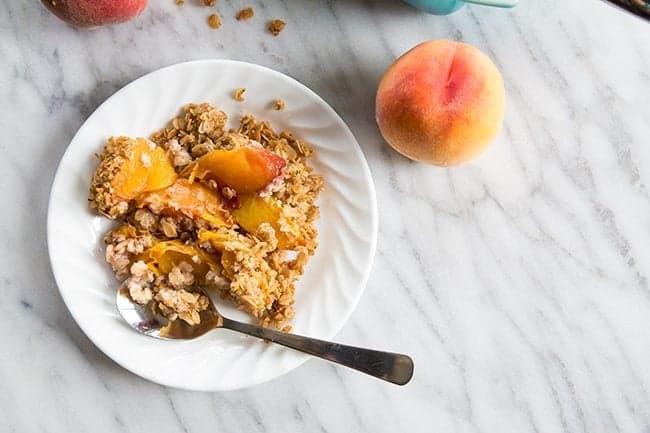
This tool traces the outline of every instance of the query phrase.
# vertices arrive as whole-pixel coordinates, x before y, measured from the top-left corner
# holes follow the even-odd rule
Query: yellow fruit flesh
[[[285,233],[280,230],[280,220],[282,209],[274,203],[256,195],[252,196],[242,196],[240,200],[241,204],[240,208],[231,212],[237,224],[249,233],[255,233],[260,224],[265,223],[269,223],[275,231],[276,236],[278,240],[278,248],[283,249],[289,249],[298,244],[300,232],[297,226],[292,226],[290,233]]]
[[[286,163],[284,159],[272,152],[262,148],[242,147],[230,150],[216,149],[202,156],[186,169],[182,174],[192,179],[213,179],[234,189],[240,194],[248,194],[256,192],[267,186],[273,179],[279,175]]]
[[[115,190],[115,194],[125,200],[130,200],[142,193],[161,189],[173,184],[177,177],[172,162],[164,149],[157,146],[150,146],[150,142],[142,138],[137,138],[133,145],[132,152],[127,161],[121,166],[119,171],[112,180],[111,184]]]
[[[192,266],[194,270],[194,276],[200,279],[204,278],[209,270],[218,272],[222,269],[217,257],[212,256],[195,246],[185,244],[177,240],[170,241],[160,241],[142,253],[137,259],[145,261],[156,275],[161,275],[168,274],[174,266],[178,265],[182,262],[186,262]]]

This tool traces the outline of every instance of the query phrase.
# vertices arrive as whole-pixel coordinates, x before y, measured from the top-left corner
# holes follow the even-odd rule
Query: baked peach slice
[[[286,219],[283,220],[281,207],[271,199],[266,199],[256,195],[247,195],[240,198],[241,206],[237,209],[233,210],[232,214],[237,224],[249,233],[255,233],[262,223],[267,223],[271,225],[275,231],[276,238],[278,239],[278,248],[283,249],[290,249],[299,243],[300,230],[297,225]],[[281,226],[285,231],[280,230]]]
[[[123,137],[111,137],[100,155],[101,162],[94,175],[90,190],[89,200],[92,207],[97,209],[101,213],[112,219],[118,218],[127,212],[130,201],[143,193],[163,189],[174,183],[178,177],[174,169],[171,159],[165,150],[154,143],[142,138],[131,138]]]
[[[282,157],[260,146],[243,146],[231,150],[219,149],[213,150],[200,157],[182,173],[192,180],[196,178],[201,179],[212,179],[223,185],[229,186],[239,194],[250,194],[258,192],[267,186],[276,178],[281,175],[286,162]]]
[[[217,230],[209,230],[201,229],[198,233],[198,240],[199,244],[209,243],[216,251],[222,254],[226,253],[226,246],[231,243],[237,241],[239,235],[235,231],[219,229]]]
[[[214,257],[203,250],[193,245],[187,244],[177,240],[159,241],[139,255],[137,259],[145,262],[150,268],[155,275],[164,275],[169,274],[174,266],[178,266],[181,262],[185,262],[192,266],[195,278],[204,279],[208,271],[221,272],[221,267],[218,257]]]
[[[207,222],[211,227],[230,226],[230,218],[224,209],[221,197],[211,189],[197,182],[192,182],[186,179],[180,178],[171,185],[164,189],[143,194],[136,199],[136,207],[141,208],[148,207],[153,213],[169,216],[185,216],[194,220],[198,219]]]
[[[234,279],[235,276],[234,265],[236,261],[235,252],[231,250],[227,250],[226,246],[237,242],[239,235],[235,232],[231,230],[218,229],[216,230],[209,230],[201,229],[198,233],[198,242],[202,245],[206,243],[208,244],[221,255],[221,263],[224,276],[230,280]],[[250,239],[246,238],[240,240],[243,242],[250,242]]]

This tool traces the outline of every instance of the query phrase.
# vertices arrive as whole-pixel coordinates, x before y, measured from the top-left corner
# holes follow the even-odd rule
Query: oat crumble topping
[[[185,105],[181,114],[170,121],[167,126],[153,134],[150,141],[122,137],[109,139],[91,186],[90,204],[99,212],[123,223],[105,235],[106,260],[134,302],[151,305],[154,310],[170,320],[181,320],[191,325],[200,323],[200,313],[209,306],[203,290],[216,290],[256,318],[260,324],[290,331],[289,321],[294,317],[294,287],[317,244],[314,222],[320,214],[315,202],[324,185],[322,177],[314,173],[308,163],[312,148],[287,131],[274,131],[268,123],[247,115],[242,117],[236,130],[226,131],[227,115],[208,103]],[[139,199],[122,199],[116,196],[115,171],[129,161],[137,142],[151,151],[137,158],[148,171],[166,164],[180,177],[172,186],[187,183],[183,176],[197,159],[213,151],[233,151],[243,148],[264,149],[286,161],[281,173],[255,194],[238,194],[237,190],[214,179],[196,180],[195,196],[180,196],[169,203]],[[204,215],[188,212],[183,206],[199,206],[209,197],[221,204],[228,217],[215,226],[206,223]]]
[[[221,192],[225,199],[231,199],[235,197],[236,195],[236,191],[231,188],[227,186],[226,186],[222,188]]]
[[[236,18],[238,20],[247,20],[253,17],[254,15],[254,11],[252,7],[249,7],[242,9],[237,13]]]
[[[277,19],[272,19],[269,24],[268,29],[272,34],[274,36],[278,36],[283,29],[285,28],[286,24],[283,20]]]
[[[240,88],[236,89],[233,96],[235,100],[239,101],[243,101],[244,99],[244,93],[246,92],[246,88]]]
[[[215,14],[211,14],[208,18],[208,25],[214,29],[218,29],[221,25],[221,18],[219,18],[219,15]]]
[[[208,23],[210,27],[214,29],[218,29],[221,25],[221,21],[220,17],[216,14],[212,14],[208,16]]]

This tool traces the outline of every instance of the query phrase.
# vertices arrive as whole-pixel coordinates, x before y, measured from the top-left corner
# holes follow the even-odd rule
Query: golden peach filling
[[[273,181],[276,177],[280,176],[286,163],[284,159],[276,154],[261,147],[241,147],[230,150],[214,149],[196,160],[185,172],[189,174],[190,179],[212,179],[235,190],[238,194],[246,194],[259,192]]]
[[[133,138],[123,137],[111,137],[100,156],[101,161],[95,173],[92,181],[90,197],[91,206],[110,218],[117,218],[127,212],[129,202],[141,194],[167,187],[175,182],[178,176],[170,158],[166,151],[152,142],[143,138]]]
[[[220,194],[204,185],[181,178],[171,185],[164,189],[143,194],[136,199],[136,207],[141,208],[147,208],[158,215],[177,216],[184,216],[188,218],[205,222],[211,227],[230,226],[232,219],[223,206],[223,200]]]

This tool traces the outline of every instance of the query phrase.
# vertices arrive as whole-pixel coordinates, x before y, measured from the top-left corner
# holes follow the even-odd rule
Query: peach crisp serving
[[[288,132],[277,133],[265,122],[259,122],[249,114],[241,118],[237,130],[226,130],[227,114],[206,103],[185,105],[181,114],[150,138],[111,137],[105,146],[91,184],[89,199],[91,208],[120,224],[105,235],[107,261],[130,298],[172,321],[181,320],[193,325],[200,323],[200,312],[208,308],[207,291],[217,291],[256,318],[263,325],[290,331],[286,322],[294,316],[293,304],[295,285],[309,257],[317,248],[315,222],[320,214],[315,202],[323,186],[323,180],[306,162],[314,150]]]

